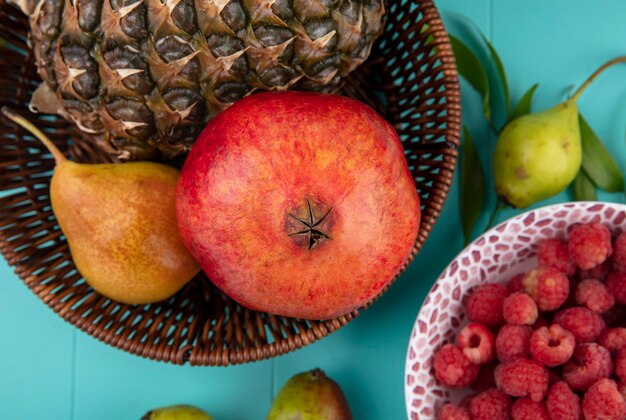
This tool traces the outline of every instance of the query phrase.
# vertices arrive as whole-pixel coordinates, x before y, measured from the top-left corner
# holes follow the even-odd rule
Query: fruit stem
[[[53,142],[40,130],[33,124],[25,118],[19,115],[12,110],[5,106],[0,109],[0,111],[3,115],[16,124],[28,131],[39,140],[40,140],[53,156],[57,165],[58,165],[68,160],[67,159]]]
[[[578,89],[570,100],[572,102],[576,102],[585,89],[594,81],[596,77],[600,75],[605,70],[614,65],[620,63],[626,63],[626,56],[620,56],[609,61],[600,67],[584,82],[582,86]]]
[[[310,371],[312,378],[312,379],[317,380],[321,380],[325,378],[325,374],[324,373],[321,369],[317,368],[314,369]]]

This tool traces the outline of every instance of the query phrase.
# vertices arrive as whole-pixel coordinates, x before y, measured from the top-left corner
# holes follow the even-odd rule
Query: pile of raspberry
[[[473,393],[456,405],[448,403],[439,408],[437,415],[438,420],[578,420],[624,420],[626,414],[626,232],[613,239],[607,226],[593,223],[572,225],[569,229],[567,240],[552,238],[541,241],[537,246],[538,266],[509,280],[507,284],[483,284],[473,289],[464,302],[470,323],[460,331],[456,344],[448,343],[439,348],[432,360],[433,372],[440,383],[451,388],[470,388]]]

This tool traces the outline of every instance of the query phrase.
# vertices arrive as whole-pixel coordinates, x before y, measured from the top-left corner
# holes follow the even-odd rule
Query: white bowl
[[[451,390],[438,384],[431,370],[431,360],[434,350],[446,342],[452,342],[461,328],[467,324],[462,301],[469,289],[481,283],[506,282],[514,275],[527,270],[536,264],[535,246],[542,239],[557,236],[565,238],[568,226],[577,223],[603,223],[615,234],[626,230],[626,205],[597,202],[574,202],[544,207],[515,216],[483,234],[461,252],[444,271],[429,292],[416,319],[409,343],[405,367],[405,399],[408,418],[412,420],[435,418],[436,410],[447,401],[457,402],[468,393],[461,390]]]

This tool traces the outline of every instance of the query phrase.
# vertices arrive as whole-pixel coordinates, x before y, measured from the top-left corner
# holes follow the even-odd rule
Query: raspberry
[[[626,272],[612,271],[607,276],[606,281],[606,285],[610,293],[612,293],[616,302],[621,305],[626,305]]]
[[[539,310],[544,311],[550,311],[559,308],[567,299],[569,292],[569,281],[566,275],[555,269],[550,267],[539,267],[526,273],[522,281],[524,287],[524,291],[531,296],[536,303]]]
[[[496,351],[498,359],[502,362],[506,362],[511,361],[519,357],[529,357],[530,355],[529,344],[532,333],[532,329],[527,326],[522,326],[506,324],[499,331],[496,338]]]
[[[588,279],[580,282],[577,286],[575,294],[576,303],[586,307],[591,310],[598,313],[603,313],[609,310],[615,303],[615,299],[604,284],[597,280]]]
[[[579,270],[578,275],[579,279],[595,279],[600,281],[604,281],[609,272],[612,271],[612,267],[613,265],[611,256],[602,263],[588,270]]]
[[[569,254],[567,242],[558,238],[552,238],[548,239],[545,239],[539,242],[537,248],[537,254],[539,265],[544,266],[552,267],[570,276],[575,273],[576,269]]]
[[[532,298],[527,294],[519,292],[514,292],[505,299],[503,305],[503,315],[504,319],[507,323],[519,325],[530,325],[534,324],[538,317],[538,309]]]
[[[612,251],[611,238],[611,234],[607,227],[601,224],[595,223],[593,224],[582,224],[572,227],[569,232],[569,238],[568,247],[569,253],[575,265],[584,270],[590,269],[602,263],[608,258]]]
[[[437,417],[438,420],[470,420],[470,416],[469,411],[467,408],[458,407],[452,404],[446,403],[439,411]]]
[[[596,381],[610,376],[613,370],[613,365],[609,351],[603,347],[595,343],[586,343],[577,345],[571,358],[563,367],[563,377],[572,389],[579,391],[584,391]]]
[[[536,402],[528,398],[519,398],[513,405],[511,409],[511,420],[551,420],[544,404],[540,402]]]
[[[477,287],[471,294],[467,302],[467,313],[468,317],[471,321],[483,324],[489,327],[497,325],[501,323],[503,319],[502,310],[503,301],[507,294],[506,288],[499,284],[485,284]]]
[[[613,264],[615,269],[622,271],[626,271],[626,231],[617,237],[613,244]]]
[[[599,344],[600,344],[608,350],[613,353],[622,348],[626,347],[626,328],[611,328],[604,331],[599,340]]]
[[[469,410],[472,420],[507,420],[510,418],[509,414],[511,403],[510,397],[505,394],[501,391],[493,387],[492,389],[482,392],[472,399]]]
[[[554,318],[554,323],[557,323],[572,333],[575,338],[577,343],[589,342],[596,341],[606,327],[603,318],[598,314],[586,308],[580,307],[572,307],[561,311],[556,314]]]
[[[495,356],[495,338],[491,332],[483,325],[476,323],[471,323],[461,330],[458,337],[458,345],[467,359],[474,364],[483,364],[492,360]]]
[[[573,392],[565,381],[556,382],[550,389],[546,401],[546,407],[551,419],[568,420],[579,420],[582,416],[580,406],[580,398]]]
[[[549,377],[547,369],[536,362],[531,360],[519,358],[510,362],[506,362],[499,365],[494,372],[497,387],[507,394],[512,396],[521,397],[527,396],[534,401],[542,401],[548,390]]]
[[[525,273],[521,273],[516,275],[509,280],[506,285],[508,294],[511,294],[515,292],[523,292],[524,288],[522,282]]]
[[[621,348],[623,349],[618,350],[617,355],[615,359],[615,375],[621,382],[626,382],[626,348]]]
[[[479,366],[471,363],[464,355],[460,349],[451,344],[446,344],[434,355],[433,362],[433,366],[436,378],[442,383],[453,388],[461,388],[467,386],[475,380],[479,371]]]
[[[568,361],[574,352],[575,344],[575,340],[574,335],[557,324],[548,327],[542,327],[534,331],[530,340],[530,351],[534,360],[547,366],[554,367],[562,364]]]
[[[618,390],[624,399],[626,400],[626,383],[622,382],[621,381],[618,385]]]
[[[582,410],[586,420],[623,420],[626,416],[626,402],[617,388],[615,381],[606,378],[601,379],[594,383],[584,395],[582,403]]]

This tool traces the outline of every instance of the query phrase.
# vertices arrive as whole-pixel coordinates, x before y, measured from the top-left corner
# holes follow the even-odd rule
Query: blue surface
[[[151,407],[176,403],[191,403],[210,411],[217,420],[255,420],[264,418],[273,395],[292,374],[315,367],[322,367],[343,386],[356,420],[391,420],[405,418],[403,387],[403,370],[408,337],[421,303],[432,283],[447,264],[463,248],[458,212],[458,191],[455,183],[441,217],[423,251],[408,271],[380,301],[350,325],[318,343],[277,359],[238,367],[216,368],[177,367],[141,359],[110,347],[71,327],[35,298],[4,263],[0,263],[0,331],[4,332],[0,345],[0,419],[137,419]],[[581,83],[597,66],[612,57],[626,53],[626,1],[606,0],[594,3],[571,0],[527,0],[523,2],[508,0],[439,0],[438,4],[451,31],[467,40],[466,33],[458,29],[456,13],[463,14],[478,24],[500,52],[509,75],[512,95],[517,100],[534,82],[540,82],[534,109],[544,109],[563,99],[573,85]],[[615,156],[622,170],[626,165],[625,134],[626,128],[626,64],[608,71],[585,93],[579,104],[584,115]],[[463,97],[465,122],[471,127],[484,159],[493,142],[485,131],[480,131],[482,112],[476,96],[466,88]],[[623,194],[601,194],[604,200],[624,202]],[[540,205],[569,200],[569,195],[564,193]],[[499,221],[512,216],[514,210],[500,213]]]

